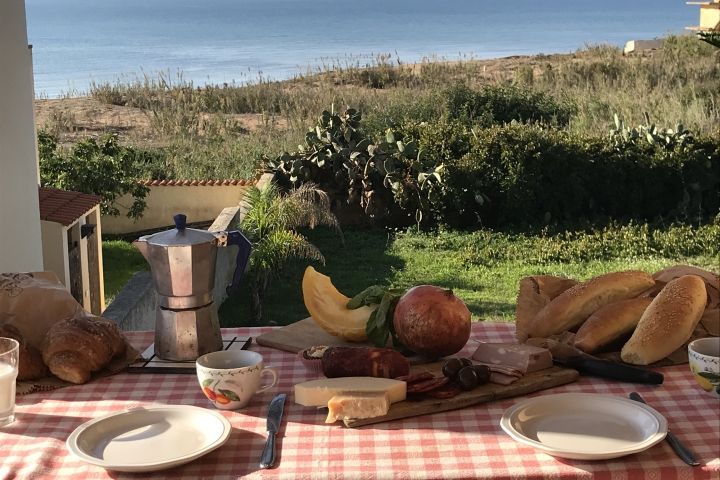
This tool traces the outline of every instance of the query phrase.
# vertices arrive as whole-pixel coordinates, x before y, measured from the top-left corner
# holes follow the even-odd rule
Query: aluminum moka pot
[[[212,296],[215,279],[217,248],[236,244],[239,248],[236,265],[231,284],[226,287],[228,295],[238,288],[248,262],[252,244],[238,231],[210,232],[186,227],[186,215],[179,214],[174,217],[176,228],[139,238],[134,244],[150,264],[155,286],[159,295],[156,318],[155,353],[161,358],[169,360],[193,360],[204,354],[222,349],[222,343],[217,312]]]

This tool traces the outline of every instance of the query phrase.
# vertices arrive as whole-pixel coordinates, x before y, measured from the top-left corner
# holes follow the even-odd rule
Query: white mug
[[[205,354],[196,360],[196,369],[199,382],[204,393],[216,408],[224,410],[233,410],[245,407],[250,401],[253,395],[264,391],[274,386],[278,379],[278,373],[276,367],[263,367],[263,356],[255,352],[243,350],[228,350]],[[260,387],[261,376],[266,372],[272,373],[273,379],[271,384]]]
[[[711,396],[720,398],[720,337],[709,337],[692,341],[688,346],[689,365],[694,376],[698,384]]]

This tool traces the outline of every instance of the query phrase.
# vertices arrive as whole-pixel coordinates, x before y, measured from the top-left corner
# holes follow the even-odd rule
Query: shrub
[[[444,91],[446,113],[450,119],[457,119],[468,125],[476,125],[487,127],[500,123],[509,123],[514,120],[520,122],[542,122],[566,127],[570,120],[571,110],[569,106],[558,103],[552,96],[525,86],[485,85],[479,90],[473,90],[462,82],[458,82]]]
[[[134,200],[127,213],[127,217],[135,219],[140,218],[146,206],[144,199],[150,188],[137,182],[140,172],[136,162],[136,153],[133,149],[118,145],[115,135],[105,135],[98,141],[91,138],[77,142],[69,152],[58,149],[56,137],[41,131],[38,135],[38,147],[40,167],[41,185],[90,194],[101,195],[103,199],[101,206],[101,213],[118,216],[120,212],[114,202],[118,197],[129,193]]]

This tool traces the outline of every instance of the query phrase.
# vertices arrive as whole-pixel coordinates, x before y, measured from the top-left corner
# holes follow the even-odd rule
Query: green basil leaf
[[[375,303],[375,304],[379,303],[385,292],[385,288],[375,285],[367,288],[349,300],[345,307],[351,310]]]
[[[399,296],[395,296],[392,301],[388,309],[386,316],[386,321],[391,335],[393,346],[397,348],[405,348],[395,331],[393,318],[396,307],[401,297]]]
[[[379,347],[384,347],[387,342],[387,339],[390,333],[384,322],[377,322],[378,317],[377,315],[379,307],[373,311],[366,325],[366,334],[370,342]]]
[[[699,372],[698,375],[710,381],[720,381],[720,375],[716,374],[713,372]]]
[[[207,378],[209,379],[206,379],[202,382],[202,386],[205,387],[209,387],[215,380],[211,378]]]

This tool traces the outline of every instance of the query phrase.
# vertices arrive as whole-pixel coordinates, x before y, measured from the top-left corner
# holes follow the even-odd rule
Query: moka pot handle
[[[229,295],[238,289],[247,266],[252,248],[251,242],[239,231],[231,231],[227,233],[227,241],[226,245],[237,245],[239,248],[236,264],[236,268],[234,272],[231,284],[226,287],[226,293]]]

